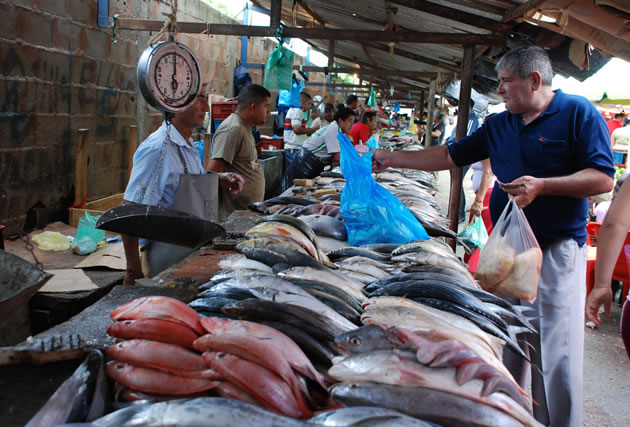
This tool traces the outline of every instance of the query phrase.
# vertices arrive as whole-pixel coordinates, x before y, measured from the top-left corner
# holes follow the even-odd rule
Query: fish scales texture
[[[265,367],[233,355],[220,352],[205,352],[202,357],[210,367],[218,372],[226,379],[247,391],[266,407],[284,415],[295,418],[308,417],[312,414],[309,408],[304,404],[300,406],[289,385],[275,373]]]
[[[309,296],[308,292],[297,286],[289,281],[277,276],[255,275],[235,278],[222,282],[210,289],[216,291],[224,289],[233,288],[245,289],[250,290],[254,288],[262,288],[260,287],[275,289],[305,296]]]
[[[377,252],[362,248],[349,246],[347,247],[343,248],[329,252],[327,256],[333,261],[340,258],[346,257],[361,256],[373,259],[377,261],[389,261],[392,257],[389,255]]]
[[[151,318],[152,319],[161,319],[183,324],[189,327],[196,332],[200,334],[204,332],[199,323],[199,316],[194,310],[184,303],[173,298],[161,296],[149,296],[135,299],[124,304],[113,310],[110,316],[112,320],[130,320]]]
[[[489,360],[490,356],[500,359],[502,357],[504,341],[483,331],[471,321],[460,316],[431,307],[400,297],[380,297],[368,300],[362,319],[363,323],[383,323],[389,326],[401,326],[416,331],[424,331],[429,332],[436,329],[443,333],[461,341],[481,355],[485,355],[484,360]]]
[[[355,329],[357,326],[349,320],[327,305],[308,292],[304,295],[300,293],[287,292],[271,288],[252,288],[251,291],[254,295],[262,300],[266,300],[298,307],[315,312],[333,324],[338,328],[343,331]]]
[[[224,307],[223,311],[227,314],[235,315],[244,320],[260,321],[263,320],[285,322],[304,330],[315,338],[327,341],[332,341],[336,335],[344,332],[325,321],[322,317],[311,311],[296,307],[264,300],[252,299],[237,302]]]
[[[380,288],[368,295],[368,297],[372,297],[384,295],[405,296],[411,299],[416,297],[427,298],[433,298],[448,301],[469,309],[476,313],[485,317],[507,332],[507,324],[498,316],[488,309],[481,301],[465,290],[449,283],[436,280],[426,280],[421,282],[406,282],[394,283]]]
[[[203,397],[191,399],[182,399],[174,401],[154,403],[143,407],[122,424],[116,426],[179,426],[237,426],[254,425],[258,427],[302,427],[306,425],[303,421],[284,416],[247,402],[219,397]],[[108,424],[112,426],[116,424]]]
[[[272,269],[267,265],[261,262],[247,258],[245,255],[239,254],[224,257],[218,264],[222,269],[233,271],[243,269],[252,269],[264,271],[272,274]]]
[[[107,331],[110,336],[123,339],[144,339],[179,345],[188,348],[192,348],[193,341],[199,337],[199,334],[190,328],[179,323],[160,319],[136,319],[134,320],[125,320],[116,322],[109,326]]]
[[[314,233],[318,236],[330,237],[342,241],[347,241],[347,231],[343,222],[335,218],[328,216],[315,214],[313,215],[305,215],[300,217],[300,219],[310,226]]]
[[[338,298],[358,313],[360,314],[364,311],[361,306],[361,302],[339,288],[323,282],[317,281],[292,279],[290,281],[297,286],[302,288],[310,293],[317,292],[324,293],[334,297]]]
[[[274,328],[290,337],[311,360],[315,360],[325,364],[327,369],[331,366],[333,357],[339,356],[338,354],[305,332],[295,327],[284,323],[269,321],[265,321],[262,323],[273,328]]]
[[[467,398],[450,393],[425,387],[403,387],[365,382],[358,383],[342,383],[334,386],[331,392],[334,399],[347,406],[355,406],[374,405],[399,411],[408,415],[432,422],[451,426],[500,427],[520,427],[524,425],[530,427],[537,427],[542,426],[530,416],[525,422],[521,422],[515,418],[496,408],[473,401]]]
[[[117,343],[111,346],[106,350],[106,354],[112,359],[120,361],[136,366],[169,371],[173,370],[180,371],[200,371],[208,369],[198,353],[186,349],[177,345],[163,343],[140,339],[134,339]]]
[[[409,416],[393,410],[372,406],[356,406],[324,412],[308,420],[309,423],[319,425],[341,427],[360,427],[368,427],[372,426],[377,427],[432,427],[436,425]]]
[[[315,370],[310,361],[298,346],[288,337],[278,331],[273,335],[260,335],[256,336],[240,333],[227,333],[219,335],[208,334],[195,341],[195,347],[200,351],[212,351],[229,353],[266,367],[280,376],[295,390],[299,389],[295,375],[294,370],[325,386],[322,376]],[[277,339],[278,334],[283,336],[282,340]],[[285,344],[290,340],[290,345]]]
[[[284,238],[289,239],[298,244],[312,256],[317,258],[317,250],[313,241],[300,230],[292,225],[287,224],[283,222],[273,221],[266,221],[258,224],[250,229],[244,234],[247,239],[271,236],[280,236]]]
[[[219,383],[210,379],[183,377],[156,369],[144,368],[113,360],[107,363],[106,368],[108,376],[122,385],[144,392],[160,394],[183,395],[209,390],[217,386]]]
[[[520,347],[515,339],[509,331],[505,331],[485,317],[465,307],[447,301],[431,298],[413,298],[413,300],[429,306],[455,314],[474,322],[479,328],[503,340],[509,347],[526,360],[530,361],[529,359]]]
[[[295,267],[281,272],[277,275],[288,280],[303,280],[323,282],[329,285],[340,289],[359,301],[362,302],[366,299],[366,295],[362,292],[363,284],[346,276],[341,273],[329,270],[319,270],[307,267]]]
[[[474,378],[484,379],[484,395],[499,389],[508,391],[510,395],[521,404],[526,404],[525,394],[499,359],[492,356],[488,363],[474,351],[455,338],[443,334],[437,330],[426,332],[420,331],[414,332],[406,328],[395,326],[389,327],[383,324],[370,324],[336,337],[335,342],[342,349],[351,354],[363,353],[380,350],[389,350],[396,349],[416,352],[416,357],[419,362],[434,367],[456,367],[458,384]],[[466,363],[474,364],[474,367],[463,367]],[[504,377],[507,382],[501,381]]]

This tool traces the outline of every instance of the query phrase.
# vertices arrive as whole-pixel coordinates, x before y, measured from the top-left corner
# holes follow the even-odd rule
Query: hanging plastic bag
[[[488,239],[488,234],[482,219],[481,220],[481,216],[475,215],[473,223],[469,224],[463,231],[458,234],[458,237],[471,246],[479,249],[483,248]]]
[[[93,252],[97,249],[97,244],[105,238],[105,231],[95,228],[96,223],[101,216],[92,216],[86,211],[84,216],[79,219],[77,231],[72,243],[72,248],[74,252],[80,255],[86,255]]]
[[[379,144],[374,135],[372,135],[366,142],[366,144],[370,150],[380,149],[378,148],[380,148]]]
[[[476,276],[484,290],[499,296],[518,298],[531,302],[535,301],[542,263],[543,255],[532,230],[522,210],[516,206],[511,197],[481,252]]]
[[[300,95],[302,91],[304,86],[303,82],[293,78],[291,90],[281,90],[279,93],[278,106],[281,107],[296,108],[300,108],[301,102]]]
[[[264,87],[270,90],[291,90],[292,84],[293,52],[279,44],[276,49],[270,53],[270,58],[265,67],[264,83]]]
[[[348,235],[348,243],[353,246],[374,243],[393,243],[402,244],[415,240],[426,240],[430,239],[424,228],[407,208],[394,196],[387,190],[378,184],[371,175],[372,169],[372,153],[367,153],[362,156],[356,151],[352,144],[344,134],[340,132],[337,136],[341,146],[341,169],[346,180],[346,184],[342,192],[340,206],[341,215],[345,222]]]
[[[377,106],[375,89],[371,88],[370,91],[369,99],[368,100],[367,105],[371,107],[375,107]]]

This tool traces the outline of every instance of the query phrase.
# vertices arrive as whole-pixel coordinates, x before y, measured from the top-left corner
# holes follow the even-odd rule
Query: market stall
[[[2,350],[13,361],[45,359],[49,356],[83,360],[46,403],[42,397],[33,406],[29,426],[98,420],[100,425],[151,424],[196,424],[237,425],[247,423],[295,425],[372,423],[380,420],[382,425],[470,424],[475,425],[539,425],[530,414],[532,401],[501,363],[501,349],[506,345],[525,357],[516,335],[534,330],[519,308],[483,290],[443,238],[455,239],[462,170],[452,173],[450,222],[432,200],[436,187],[430,175],[411,171],[389,171],[376,174],[378,186],[404,206],[414,225],[432,236],[395,241],[376,239],[365,245],[357,245],[341,200],[349,182],[347,171],[331,171],[311,181],[296,183],[288,194],[253,205],[251,212],[236,211],[224,227],[227,234],[210,249],[201,249],[151,281],[141,281],[134,287],[120,287],[75,317],[20,346]],[[490,3],[481,15],[413,2],[390,2],[458,22],[455,33],[402,31],[393,24],[394,11],[387,1],[386,19],[391,21],[387,30],[325,28],[328,20],[298,1],[323,28],[285,27],[284,36],[326,40],[389,42],[384,54],[418,60],[420,54],[396,47],[396,43],[447,45],[451,63],[425,58],[432,71],[404,71],[383,67],[363,67],[357,72],[387,81],[388,73],[397,75],[402,88],[421,86],[433,100],[442,69],[461,73],[460,114],[456,136],[464,136],[477,45],[503,46],[511,26],[486,15],[502,17]],[[179,32],[272,36],[279,26],[283,12],[281,1],[270,1],[271,26],[261,27],[178,23]],[[114,29],[159,30],[157,23],[117,17]],[[382,138],[381,147],[420,149],[407,140]],[[513,256],[503,274],[502,281],[520,267]],[[375,223],[371,228],[403,228],[398,221]],[[327,44],[331,57],[347,58],[334,43]],[[366,44],[364,55],[369,58],[368,48],[383,52],[384,47]],[[67,337],[54,347],[46,347],[59,336]],[[132,406],[125,402],[138,400],[146,401]]]

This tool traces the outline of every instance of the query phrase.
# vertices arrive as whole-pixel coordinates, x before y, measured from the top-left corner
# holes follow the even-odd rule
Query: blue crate
[[[613,156],[613,163],[616,164],[624,164],[624,166],[626,162],[627,152],[622,152],[613,150],[612,152]]]
[[[213,126],[212,133],[216,132],[216,131],[224,120],[226,119],[224,118],[222,119],[214,119],[213,122]]]

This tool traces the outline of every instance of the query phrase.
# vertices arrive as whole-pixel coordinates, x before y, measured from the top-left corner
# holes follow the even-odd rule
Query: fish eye
[[[217,356],[218,358],[222,359],[226,357],[226,354],[224,353],[218,353]]]
[[[353,383],[349,385],[349,388],[352,389],[356,389],[360,387],[360,385],[356,383]]]
[[[358,337],[353,337],[350,339],[350,343],[355,346],[357,346],[361,345],[361,339]]]

